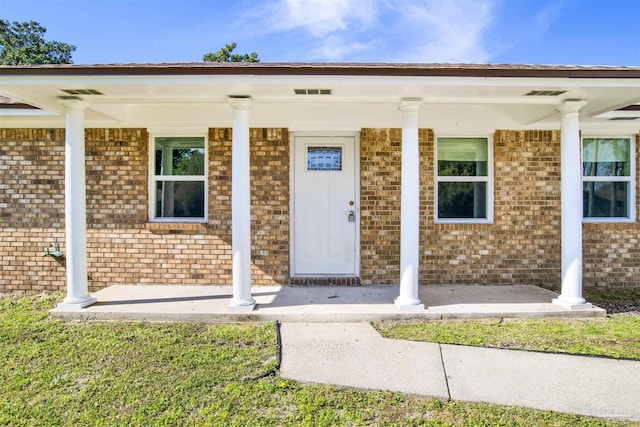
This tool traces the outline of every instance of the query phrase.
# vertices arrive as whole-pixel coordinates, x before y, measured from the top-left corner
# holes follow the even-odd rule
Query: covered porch
[[[443,285],[419,286],[419,299],[430,302],[424,311],[399,312],[394,305],[389,303],[398,295],[399,286],[263,286],[254,288],[252,294],[256,302],[255,310],[249,313],[227,310],[234,294],[231,286],[114,285],[91,294],[98,301],[87,308],[78,308],[59,306],[51,311],[52,316],[62,318],[100,320],[171,321],[233,322],[240,321],[337,322],[360,322],[364,321],[421,319],[428,320],[453,319],[571,317],[605,317],[606,311],[597,307],[580,310],[573,310],[551,302],[558,295],[550,290],[530,285]]]
[[[225,316],[283,315],[275,310],[302,307],[305,315],[331,306],[331,315],[356,313],[366,305],[393,316],[442,316],[453,306],[472,302],[460,312],[483,313],[488,308],[492,318],[505,312],[505,304],[535,304],[542,304],[554,313],[573,309],[588,314],[592,307],[583,297],[583,246],[581,134],[622,136],[637,135],[637,128],[619,118],[636,111],[637,69],[613,68],[388,64],[244,64],[129,65],[11,68],[0,78],[4,94],[33,107],[4,118],[3,127],[33,129],[64,128],[64,248],[67,297],[56,312],[88,315],[115,308],[203,302],[221,308]],[[343,289],[350,303],[341,304],[335,288],[266,287],[255,281],[255,271],[268,267],[274,284],[306,274],[331,277],[344,273],[336,268],[297,269],[300,248],[310,248],[315,241],[298,237],[296,230],[315,228],[296,226],[296,220],[308,216],[295,203],[298,164],[295,138],[328,136],[335,137],[350,134],[355,152],[349,164],[351,194],[336,208],[343,226],[350,228],[348,277],[397,286]],[[204,141],[194,148],[208,160],[203,172],[178,178],[158,170],[156,139],[194,137]],[[487,299],[488,285],[470,299],[442,301],[433,291],[447,289],[422,283],[492,283],[561,285],[560,296],[544,291],[531,301],[512,300],[506,287],[496,286],[506,301]],[[160,181],[194,181],[196,176],[203,200],[194,218],[165,217],[154,210]],[[460,182],[472,189],[472,215],[439,215],[438,187],[454,188]],[[439,158],[462,164],[471,152],[473,161],[487,167],[440,176],[436,166]],[[263,162],[253,161],[266,152],[256,142],[253,130],[284,135],[269,142],[276,155]],[[88,138],[94,131],[108,136],[114,129],[138,132],[141,142]],[[456,139],[481,139],[472,151],[455,149]],[[635,223],[635,199],[629,198],[626,216],[615,222]],[[264,190],[273,187],[283,196],[281,204],[260,210],[274,196]],[[150,283],[221,285],[196,287],[182,286],[149,288]],[[115,283],[122,284],[90,295],[89,284],[95,289]],[[323,142],[313,149],[334,149],[338,142]],[[182,266],[195,259],[203,259],[192,272]],[[540,281],[539,257],[549,277]],[[260,170],[262,188],[256,188],[255,171]],[[445,277],[454,271],[469,278]],[[590,269],[602,269],[593,257]],[[287,226],[272,232],[275,222]],[[470,275],[463,264],[475,265]],[[131,289],[124,283],[145,284]],[[438,154],[438,138],[445,148]],[[99,265],[98,257],[110,260]]]

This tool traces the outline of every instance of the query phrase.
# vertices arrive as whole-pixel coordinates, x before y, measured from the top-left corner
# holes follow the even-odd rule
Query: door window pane
[[[342,147],[307,147],[307,171],[342,171]]]

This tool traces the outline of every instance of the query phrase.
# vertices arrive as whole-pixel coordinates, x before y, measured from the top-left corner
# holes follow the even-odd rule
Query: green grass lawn
[[[634,317],[618,315],[606,318],[594,319],[547,319],[513,320],[440,321],[422,322],[379,322],[374,324],[383,336],[390,338],[441,343],[555,352],[588,355],[597,355],[618,358],[640,359],[640,317]]]
[[[567,353],[572,354],[595,355],[617,358],[624,358],[640,360],[640,318],[635,310],[640,306],[640,289],[611,291],[591,290],[586,292],[587,299],[597,305],[620,312],[603,318],[579,319],[505,319],[462,321],[446,321],[378,322],[374,325],[382,335],[389,338],[455,344]]]
[[[274,425],[476,425],[480,426],[515,425],[576,426],[625,425],[619,422],[496,405],[441,401],[388,392],[364,391],[329,386],[300,384],[274,376],[254,381],[249,379],[275,367],[277,351],[274,324],[231,324],[104,322],[75,322],[49,319],[47,311],[60,300],[61,294],[24,296],[10,295],[0,296],[0,425],[63,426],[100,425],[114,426],[197,425],[231,426]]]

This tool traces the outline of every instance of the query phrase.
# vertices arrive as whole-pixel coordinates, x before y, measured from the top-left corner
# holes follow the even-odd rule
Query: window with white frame
[[[583,213],[583,218],[588,219],[632,219],[633,208],[632,204],[634,167],[633,166],[633,146],[630,138],[618,138],[603,137],[599,138],[582,138],[582,145]]]
[[[206,220],[206,150],[204,137],[154,137],[153,144],[151,190],[152,220],[166,220],[179,221]]]
[[[492,182],[491,149],[488,138],[438,138],[436,153],[436,220],[444,222],[488,222],[492,220]]]

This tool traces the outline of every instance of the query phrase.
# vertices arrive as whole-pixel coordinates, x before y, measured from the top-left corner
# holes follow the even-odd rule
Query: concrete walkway
[[[568,310],[550,302],[557,294],[549,290],[529,285],[505,285],[501,286],[459,285],[420,286],[419,295],[427,309],[419,312],[399,312],[393,303],[399,292],[398,286],[260,286],[253,287],[253,296],[258,304],[253,312],[245,313],[229,312],[228,307],[232,294],[231,286],[168,286],[146,285],[115,285],[91,294],[97,298],[97,303],[84,309],[71,309],[57,308],[51,311],[52,316],[59,317],[105,320],[178,321],[268,321],[272,320],[302,322],[344,322],[380,320],[419,319],[501,318],[534,317],[591,317],[606,316],[605,311],[596,307],[585,310]]]
[[[586,310],[568,310],[551,303],[554,292],[534,286],[484,286],[478,285],[420,286],[420,297],[427,308],[419,312],[399,312],[392,302],[398,294],[398,286],[332,287],[294,287],[286,286],[254,287],[253,294],[258,304],[255,311],[248,313],[230,312],[231,286],[135,286],[115,285],[93,294],[99,302],[87,308],[75,310],[56,308],[50,312],[53,317],[108,320],[175,321],[280,321],[283,345],[282,376],[300,381],[332,384],[362,388],[389,390],[444,399],[482,401],[604,417],[640,420],[640,362],[456,346],[384,339],[367,323],[371,320],[548,317],[605,317],[605,311],[596,307]]]
[[[389,390],[443,399],[492,403],[610,418],[640,421],[640,362],[533,352],[481,348],[385,339],[368,323],[282,323],[281,328],[283,353],[281,369],[281,376],[297,381],[332,384],[357,388]]]

